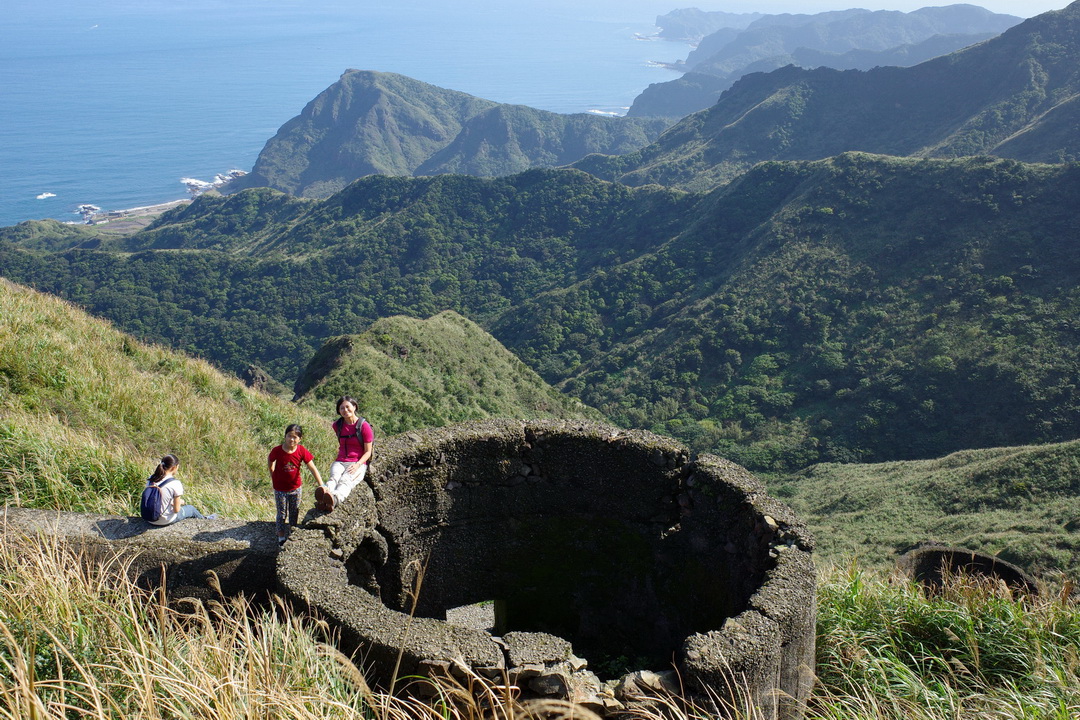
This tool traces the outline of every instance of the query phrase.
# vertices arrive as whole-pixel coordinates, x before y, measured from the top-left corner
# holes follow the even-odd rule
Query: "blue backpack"
[[[147,521],[152,522],[157,521],[161,516],[162,503],[161,496],[160,487],[174,479],[171,477],[157,483],[147,485],[143,491],[140,503],[140,513],[142,518]]]

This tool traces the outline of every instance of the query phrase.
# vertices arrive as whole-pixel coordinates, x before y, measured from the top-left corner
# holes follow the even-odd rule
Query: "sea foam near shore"
[[[413,3],[296,3],[291,0],[223,4],[214,0],[188,0],[183,3],[89,4],[66,1],[51,3],[16,3],[0,28],[0,60],[4,65],[4,101],[0,103],[0,148],[5,172],[0,177],[0,226],[43,217],[69,219],[80,203],[121,209],[150,205],[184,195],[175,188],[176,178],[212,178],[220,167],[251,168],[265,142],[349,67],[394,72],[498,102],[521,104],[557,112],[614,111],[627,106],[648,84],[667,79],[665,72],[645,65],[657,53],[656,44],[634,40],[635,34],[652,32],[655,14],[608,1],[605,9],[564,0],[525,1],[504,7],[466,0],[462,5],[423,0]],[[71,83],[75,69],[83,81]]]

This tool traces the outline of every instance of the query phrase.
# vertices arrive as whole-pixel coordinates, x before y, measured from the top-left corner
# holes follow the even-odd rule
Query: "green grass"
[[[941,595],[929,598],[913,583],[852,569],[827,573],[819,585],[818,648],[818,681],[811,718],[1031,718],[1067,720],[1080,712],[1080,610],[1068,584],[1055,596],[1037,600],[1014,598],[997,585],[953,577]]]
[[[336,446],[328,425],[331,415],[299,408],[284,400],[250,390],[206,363],[167,349],[136,342],[106,322],[95,319],[64,302],[5,282],[0,284],[0,502],[22,506],[122,514],[134,514],[142,484],[163,454],[174,453],[181,461],[179,476],[184,480],[190,502],[203,510],[249,519],[272,517],[273,505],[265,459],[288,423],[299,422],[309,429],[305,442],[320,463],[329,463]]]
[[[1080,441],[1046,445],[964,451],[933,460],[864,464],[817,464],[797,474],[772,478],[769,490],[786,501],[805,519],[817,538],[819,555],[834,562],[855,556],[865,565],[884,567],[892,563],[897,553],[922,541],[935,541],[992,553],[1037,573],[1076,573],[1080,566]]]
[[[438,426],[490,417],[603,419],[599,412],[552,388],[480,326],[452,311],[445,311],[423,321],[401,316],[380,319],[362,334],[329,339],[309,365],[300,382],[301,407],[332,407],[337,396],[350,395],[356,398],[363,413],[385,434],[394,434],[415,428]]]

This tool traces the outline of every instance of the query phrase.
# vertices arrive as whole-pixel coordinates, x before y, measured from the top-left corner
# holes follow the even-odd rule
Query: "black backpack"
[[[141,497],[140,506],[140,513],[142,518],[147,521],[152,522],[157,521],[161,516],[162,505],[160,487],[174,479],[171,477],[157,483],[148,484],[144,489]]]

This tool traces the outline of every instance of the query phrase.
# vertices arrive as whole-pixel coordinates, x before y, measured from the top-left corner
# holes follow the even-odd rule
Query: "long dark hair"
[[[335,410],[340,416],[340,407],[342,403],[347,402],[351,403],[355,411],[359,412],[359,405],[355,399],[350,396],[341,396],[337,401],[335,405]]]
[[[179,462],[176,456],[171,454],[166,454],[161,460],[149,479],[149,483],[155,483],[162,479],[166,473],[176,467]]]

